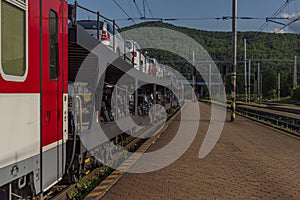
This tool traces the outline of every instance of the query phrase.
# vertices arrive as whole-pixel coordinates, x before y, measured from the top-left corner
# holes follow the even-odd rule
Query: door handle
[[[49,122],[51,118],[51,114],[50,110],[47,110],[46,113],[46,122]]]

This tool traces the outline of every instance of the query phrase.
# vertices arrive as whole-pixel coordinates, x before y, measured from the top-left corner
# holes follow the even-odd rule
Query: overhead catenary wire
[[[279,29],[274,32],[277,33],[278,33],[287,27],[296,22],[300,20],[300,16],[299,16],[293,20]]]
[[[178,18],[173,20],[180,21],[186,21],[201,20],[213,19],[218,20],[229,20],[233,18],[230,16],[222,16],[224,17],[208,18]],[[265,18],[249,17],[236,17],[237,19],[244,20],[258,19],[261,20]]]
[[[128,18],[128,20],[130,20],[135,24],[136,24],[133,18],[129,16],[129,15],[122,7],[116,0],[113,0],[113,1],[122,11]]]
[[[137,4],[135,0],[133,0],[134,3],[141,18],[143,17],[142,13]]]
[[[130,11],[130,15],[133,16],[133,13],[131,4],[131,0],[128,0],[129,9]]]
[[[148,9],[149,12],[152,18],[153,18],[153,14],[151,9],[147,0],[144,0]]]
[[[146,17],[146,13],[145,0],[143,0],[143,12],[144,16],[142,17]]]
[[[286,0],[286,2],[277,10],[276,11],[272,16],[273,17],[267,18],[266,17],[266,21],[259,29],[259,31],[262,31],[270,22],[269,20],[275,19],[288,5],[291,1],[294,1],[292,0]]]
[[[258,28],[258,31],[262,31],[268,26],[271,21],[272,20],[276,18],[289,4],[289,3],[293,1],[294,0],[286,0],[286,2],[277,10],[275,12],[272,16],[273,17],[267,18],[266,17],[266,22],[261,26]]]
[[[118,21],[123,21],[135,19],[134,20],[152,21],[193,21],[210,20],[229,20],[233,18],[229,16],[224,16],[222,17],[206,17],[200,18],[202,17],[196,18],[169,18],[151,17],[152,18],[142,17],[138,18],[116,19]],[[265,18],[251,17],[237,17],[237,19],[242,20],[265,20]]]
[[[110,22],[113,22],[113,20],[104,16],[100,14],[99,13],[99,12],[94,11],[90,9],[84,7],[78,4],[77,3],[77,7],[87,12],[88,13],[92,13],[96,15],[98,15],[104,19]]]
[[[294,5],[296,12],[297,13],[298,13],[297,4],[296,6],[296,1],[294,1]]]

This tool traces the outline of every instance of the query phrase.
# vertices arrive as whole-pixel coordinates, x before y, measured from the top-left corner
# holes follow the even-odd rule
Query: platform
[[[229,113],[221,136],[215,147],[209,155],[202,159],[198,157],[200,147],[206,134],[210,118],[210,105],[203,103],[199,103],[201,112],[200,126],[196,138],[190,148],[175,162],[167,167],[157,171],[148,173],[136,174],[125,173],[118,180],[101,199],[106,200],[131,199],[224,199],[300,199],[300,139],[277,130],[238,116],[234,123],[229,122],[230,117]],[[180,119],[180,115],[178,115],[159,138],[147,151],[154,151],[163,147],[171,141],[176,133]]]

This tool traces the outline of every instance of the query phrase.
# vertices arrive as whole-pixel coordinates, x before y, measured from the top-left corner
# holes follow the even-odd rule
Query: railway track
[[[252,103],[250,104],[242,102],[237,102],[237,105],[241,107],[241,106],[248,107],[254,107],[258,109],[271,111],[275,113],[276,114],[282,115],[283,114],[288,116],[297,118],[300,114],[300,108],[299,106],[284,104],[279,104],[273,103],[269,104],[269,103],[258,104]]]
[[[236,108],[236,113],[248,118],[264,124],[284,131],[290,134],[300,137],[300,114],[299,109],[294,109],[290,107],[285,109],[283,107],[269,106],[262,106],[258,105],[241,103],[237,103]],[[227,102],[226,107],[229,111],[230,109],[230,102]],[[219,105],[225,107],[218,102],[214,102],[215,105]],[[208,100],[203,100],[201,101],[208,103],[212,103]]]
[[[300,136],[300,119],[296,117],[296,114],[293,114],[293,118],[285,112],[276,112],[276,113],[272,110],[262,109],[256,108],[252,108],[248,106],[237,106],[236,112],[244,116],[265,124],[285,131],[291,134],[298,136]]]
[[[70,184],[66,184],[62,183],[58,184],[44,196],[44,200],[56,200],[77,199],[81,199],[85,197],[91,190],[99,184],[107,177],[113,172],[113,169],[105,166],[100,166],[81,178],[78,183]],[[127,144],[123,147],[125,151],[135,152],[143,143],[152,138],[150,137],[160,129],[164,122],[161,122],[150,126],[140,131],[139,137],[135,137],[129,136],[127,139]],[[116,153],[113,158],[113,162],[117,163],[118,162],[120,166],[127,158],[124,157],[123,153]],[[176,108],[168,115],[167,120],[168,122],[181,108]]]

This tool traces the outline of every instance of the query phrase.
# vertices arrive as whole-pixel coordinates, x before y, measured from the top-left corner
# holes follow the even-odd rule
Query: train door
[[[63,95],[63,71],[62,67],[63,55],[63,29],[63,18],[62,16],[64,1],[60,0],[42,0],[41,8],[42,12],[41,18],[42,42],[41,52],[42,58],[42,64],[41,68],[42,74],[42,92],[41,90],[42,98],[42,183],[43,181],[42,189],[44,190],[48,188],[58,181],[62,176],[64,166],[63,165],[63,136],[62,129]]]

